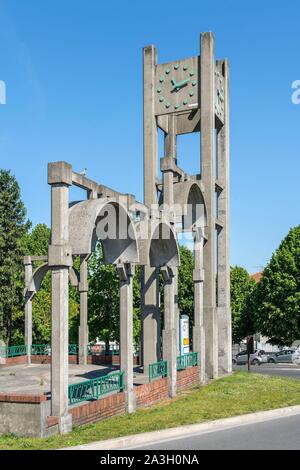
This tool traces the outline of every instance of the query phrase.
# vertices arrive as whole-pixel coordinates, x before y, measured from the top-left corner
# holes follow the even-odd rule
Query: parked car
[[[252,354],[250,354],[250,363],[253,365],[260,365],[267,362],[267,357],[264,352],[265,351],[257,350]],[[233,359],[233,364],[240,365],[247,364],[248,360],[248,352],[246,351],[242,351],[236,355]]]
[[[293,348],[292,349],[288,349],[280,351],[276,353],[268,358],[268,363],[292,363],[299,359],[300,359],[300,351]]]

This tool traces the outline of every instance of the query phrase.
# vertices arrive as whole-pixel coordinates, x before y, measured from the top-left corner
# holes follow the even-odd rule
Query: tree
[[[30,233],[25,233],[22,240],[23,250],[25,255],[46,256],[48,253],[48,248],[50,237],[50,230],[46,224],[37,224]]]
[[[95,251],[91,256],[88,263],[89,269],[88,315],[89,331],[90,339],[94,340],[98,337],[101,340],[106,342],[106,346],[107,350],[109,346],[109,341],[116,341],[118,344],[120,340],[120,323],[119,300],[119,281],[117,276],[116,269],[113,265],[105,265],[104,263],[101,243],[98,243]],[[140,283],[141,269],[137,265],[135,274],[133,278],[133,338],[136,351],[139,347],[140,337]]]
[[[231,292],[231,300],[232,322],[232,338],[234,343],[238,343],[248,335],[253,334],[255,331],[253,313],[250,304],[251,295],[255,287],[255,282],[244,268],[236,266],[231,268],[230,276]]]
[[[194,313],[194,293],[193,274],[194,262],[193,258],[193,254],[191,250],[184,246],[180,246],[180,266],[178,269],[178,303],[180,314],[184,314],[190,316],[190,325],[192,328]]]
[[[109,341],[119,341],[119,293],[117,273],[113,265],[104,265],[101,243],[98,243],[95,251],[91,256],[88,263],[89,271],[88,313],[89,336],[95,340],[98,337],[106,343],[107,350],[109,346]]]
[[[29,229],[31,224],[26,218],[26,210],[20,196],[20,189],[16,179],[8,170],[0,170],[0,334],[3,340],[11,345],[13,329],[20,322],[20,312],[22,311],[23,299],[22,291],[23,289],[23,267],[22,258],[23,254],[22,239],[24,235]]]
[[[255,321],[257,329],[260,333],[270,338],[271,344],[286,345],[291,345],[294,341],[300,337],[300,226],[292,228],[273,255],[268,265],[265,269],[261,280],[258,284],[252,300],[252,306],[255,317]]]

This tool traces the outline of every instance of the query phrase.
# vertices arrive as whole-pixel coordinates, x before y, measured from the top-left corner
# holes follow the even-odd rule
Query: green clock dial
[[[156,74],[155,91],[156,110],[157,114],[162,114],[177,111],[184,111],[197,106],[198,86],[198,76],[197,72],[198,68],[198,57],[193,57],[193,58],[171,63],[158,65]]]

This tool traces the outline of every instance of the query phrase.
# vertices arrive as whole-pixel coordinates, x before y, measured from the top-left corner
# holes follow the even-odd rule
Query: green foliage
[[[111,265],[104,265],[101,243],[97,243],[96,251],[90,256],[88,265],[89,269],[88,317],[90,340],[94,341],[97,337],[104,342],[115,341],[119,343],[120,339],[120,323],[119,300],[119,283],[115,267]],[[135,348],[138,349],[140,338],[140,278],[141,272],[140,267],[137,267],[133,280],[133,336]]]
[[[141,318],[141,267],[136,265],[136,270],[133,279],[133,336],[134,346],[136,350],[139,350],[140,340]]]
[[[98,337],[104,341],[119,341],[119,302],[118,281],[115,268],[111,265],[104,265],[101,243],[98,243],[95,251],[91,256],[88,263],[89,271],[88,313],[88,320],[90,340],[94,340]]]
[[[253,334],[255,331],[252,310],[249,306],[251,295],[255,287],[255,282],[244,268],[236,266],[231,268],[230,276],[231,290],[231,300],[232,322],[232,338],[234,343],[238,343],[248,335]]]
[[[36,294],[33,300],[33,343],[38,344],[43,344],[51,342],[51,274],[49,271],[45,276],[41,284],[40,290]],[[26,233],[22,240],[23,251],[26,255],[39,256],[46,256],[48,252],[48,246],[50,238],[50,229],[44,224],[39,224],[34,227],[30,233]],[[78,339],[79,313],[79,296],[75,288],[71,286],[69,288],[69,343],[77,343]],[[16,339],[20,335],[21,331],[17,330],[13,333]],[[43,262],[36,262],[32,264],[35,269]],[[73,262],[78,269],[78,258]],[[22,311],[22,317],[24,316]]]
[[[269,337],[272,344],[285,345],[291,345],[295,339],[299,339],[300,335],[300,226],[290,229],[287,236],[273,255],[268,265],[265,269],[261,280],[258,284],[252,300],[252,307],[255,317],[257,330],[264,335]]]
[[[190,324],[194,323],[193,322],[194,310],[194,296],[193,273],[193,269],[194,265],[193,254],[188,248],[184,246],[180,246],[180,266],[178,269],[178,303],[180,314],[184,314],[190,316]]]
[[[23,250],[25,255],[46,256],[48,252],[48,246],[50,238],[50,230],[46,224],[37,224],[30,233],[25,234],[22,240]]]
[[[21,241],[23,237],[30,227],[30,222],[26,220],[26,210],[21,199],[19,186],[14,176],[8,171],[4,170],[0,170],[0,338],[9,344],[12,344],[13,333],[14,329],[18,330],[22,321],[20,314],[23,306],[23,267],[22,258],[24,253]]]

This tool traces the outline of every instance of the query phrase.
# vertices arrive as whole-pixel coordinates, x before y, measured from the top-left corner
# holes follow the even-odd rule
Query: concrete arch
[[[135,263],[139,263],[139,252],[135,227],[130,215],[126,208],[120,203],[107,198],[99,198],[101,199],[89,200],[80,202],[69,208],[69,241],[73,255],[87,255],[94,251],[97,241],[100,240],[103,247],[104,260],[106,264]]]
[[[206,207],[204,199],[203,194],[198,184],[194,183],[190,187],[187,200],[187,204],[191,207],[191,222],[192,226],[203,227],[206,225],[206,218],[207,220],[206,211]],[[188,219],[185,225],[189,225],[190,221]]]
[[[149,261],[151,267],[160,267],[164,266],[175,267],[180,265],[180,257],[178,245],[173,229],[165,223],[159,223],[155,228],[152,233],[149,250]]]
[[[206,226],[206,222],[207,218],[206,213],[206,206],[203,185],[200,180],[190,180],[192,181],[179,182],[174,185],[174,193],[175,209],[176,215],[182,217],[183,230],[187,231],[192,230],[193,226],[202,227]]]
[[[51,269],[48,265],[48,263],[43,263],[35,269],[30,280],[27,288],[25,288],[25,296],[27,292],[30,296],[31,301],[35,295],[39,290],[42,282],[47,272]],[[78,287],[79,281],[79,274],[75,268],[71,267],[69,271],[70,277],[70,282],[73,287]]]

